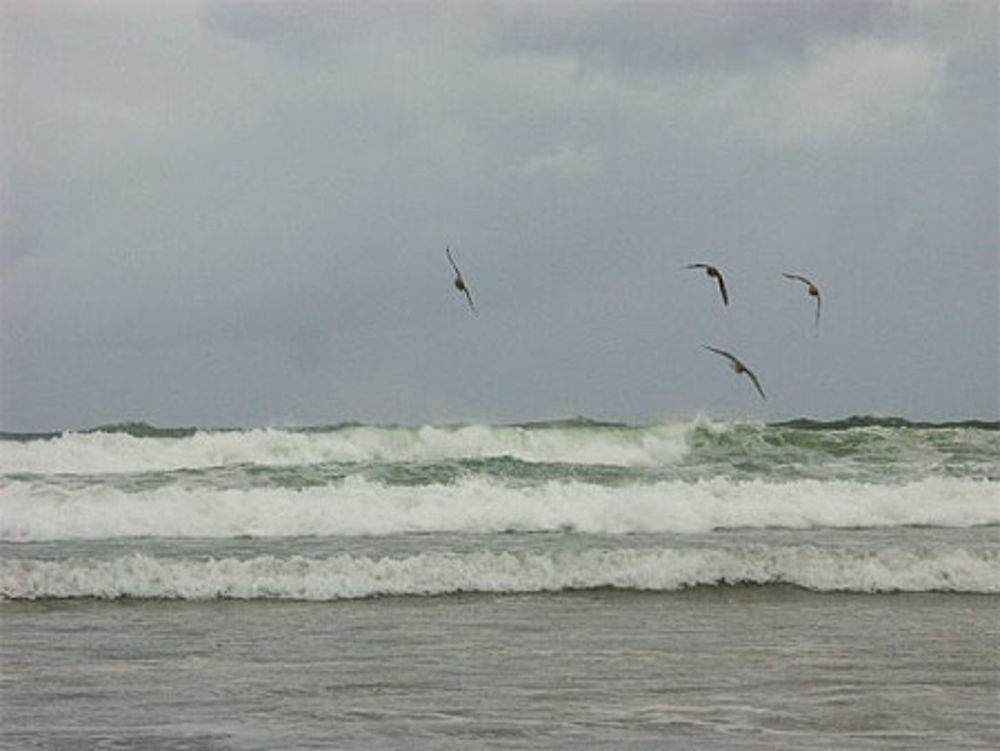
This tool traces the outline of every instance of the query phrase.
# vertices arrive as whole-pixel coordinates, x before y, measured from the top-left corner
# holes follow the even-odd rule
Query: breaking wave
[[[643,426],[633,426],[580,419],[518,425],[474,425],[399,427],[352,424],[322,428],[225,430],[167,429],[131,423],[89,431],[43,436],[0,436],[0,473],[7,475],[58,474],[91,475],[122,473],[186,471],[233,466],[298,467],[337,463],[418,463],[505,458],[531,463],[642,468],[687,467],[708,474],[743,472],[763,475],[784,472],[831,478],[864,472],[886,475],[943,474],[1000,478],[1000,431],[997,424],[983,422],[953,423],[929,426],[897,420],[856,418],[830,423],[801,420],[777,425],[698,419]]]
[[[783,547],[756,546],[739,549],[596,550],[550,553],[471,552],[467,553],[424,553],[402,558],[376,558],[347,554],[317,559],[298,556],[212,559],[158,558],[138,553],[110,560],[85,559],[54,560],[0,560],[0,597],[10,599],[89,598],[130,598],[195,600],[222,599],[336,600],[391,596],[431,596],[458,593],[532,593],[612,588],[623,590],[670,592],[689,588],[731,585],[792,585],[819,592],[937,592],[1000,593],[1000,553],[961,549],[885,550],[879,552],[810,546]]]
[[[257,487],[216,490],[177,484],[132,493],[98,484],[66,488],[33,481],[15,481],[0,489],[0,542],[150,537],[201,538],[386,535],[416,532],[480,533],[554,531],[617,534],[640,533],[700,533],[718,529],[759,528],[801,529],[927,526],[970,527],[1000,524],[1000,505],[996,501],[996,483],[981,480],[933,477],[899,485],[877,485],[848,481],[802,480],[782,483],[716,478],[694,482],[675,481],[610,486],[574,481],[555,481],[517,486],[474,475],[448,484],[390,486],[353,476],[333,484],[297,489]]]
[[[68,473],[79,474],[178,470],[249,464],[268,466],[294,466],[333,462],[431,462],[446,459],[508,457],[533,462],[650,466],[682,459],[688,451],[688,435],[699,423],[695,422],[639,427],[570,422],[519,426],[468,425],[464,426],[382,427],[354,425],[323,429],[290,430],[269,428],[240,431],[179,431],[165,436],[161,430],[138,433],[128,430],[69,433],[33,440],[6,440],[0,451],[0,473]]]

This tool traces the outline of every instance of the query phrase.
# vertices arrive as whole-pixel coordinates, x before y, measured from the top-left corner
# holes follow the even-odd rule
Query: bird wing
[[[783,276],[789,279],[799,281],[807,285],[812,285],[813,283],[807,278],[801,275],[785,273],[783,272]]]
[[[764,392],[756,375],[750,370],[744,366],[744,371],[752,381],[761,397],[764,399],[766,399]]]
[[[461,274],[455,262],[454,261],[450,252],[450,248],[446,247],[446,255],[449,261],[457,276],[461,277]]]
[[[683,269],[689,269],[708,268],[708,264],[702,263],[692,263],[684,266]]]
[[[470,292],[467,285],[463,285],[463,291],[467,298],[470,307],[474,313],[478,315],[478,311],[475,306]]]
[[[727,291],[725,283],[721,273],[717,271],[717,279],[720,292],[724,302],[724,305],[728,305],[729,300]]]
[[[707,349],[718,354],[723,356],[727,358],[732,362],[736,363],[740,361],[733,355],[723,350],[713,347],[706,345],[702,345]]]
[[[819,293],[817,289],[816,300],[815,325],[818,327],[820,318],[821,302],[821,298]]]

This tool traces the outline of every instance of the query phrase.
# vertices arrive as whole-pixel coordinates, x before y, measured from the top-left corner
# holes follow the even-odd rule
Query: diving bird
[[[804,283],[807,288],[807,293],[811,296],[816,298],[815,324],[818,328],[820,318],[821,300],[819,289],[815,283],[803,276],[795,274],[783,273],[782,275],[786,278]]]
[[[732,368],[737,374],[746,374],[752,381],[758,392],[762,398],[767,399],[756,375],[739,359],[730,353],[704,344],[706,349],[723,356],[729,360]]]
[[[462,275],[454,261],[450,252],[450,248],[446,248],[446,255],[455,273],[454,285],[456,289],[464,294],[472,311],[478,315],[478,312],[475,306],[470,292],[466,283]]]
[[[725,283],[721,273],[716,266],[703,263],[693,263],[685,266],[684,269],[705,269],[708,276],[717,280],[717,281],[724,305],[728,306],[728,295]]]

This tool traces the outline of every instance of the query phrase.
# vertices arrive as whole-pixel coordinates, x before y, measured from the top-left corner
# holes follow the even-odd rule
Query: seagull
[[[752,381],[758,392],[762,398],[767,399],[757,377],[742,361],[730,353],[710,346],[704,345],[706,349],[728,358],[730,361],[732,369],[738,374],[746,374]]]
[[[473,312],[479,314],[473,302],[471,294],[461,274],[450,253],[450,248],[446,248],[446,255],[455,273],[454,285],[457,290],[464,293]]]
[[[816,298],[815,324],[818,328],[820,316],[821,300],[819,289],[815,283],[803,276],[795,274],[783,273],[782,275],[786,278],[804,283],[807,287],[807,291],[809,295]]]
[[[695,269],[700,268],[705,269],[708,276],[716,279],[718,283],[719,288],[724,304],[728,306],[728,293],[722,276],[717,267],[703,263],[693,263],[685,266],[684,269]]]

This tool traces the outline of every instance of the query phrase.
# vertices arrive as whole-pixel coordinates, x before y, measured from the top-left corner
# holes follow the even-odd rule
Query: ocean
[[[801,420],[778,424],[700,418],[639,426],[575,419],[517,425],[331,426],[310,428],[164,429],[136,422],[56,435],[0,434],[0,749],[488,749],[946,749],[1000,748],[1000,422],[925,424],[859,416],[836,422]]]

